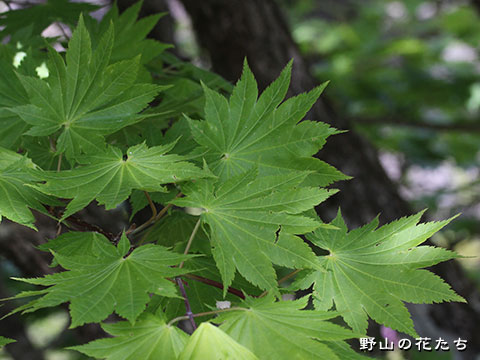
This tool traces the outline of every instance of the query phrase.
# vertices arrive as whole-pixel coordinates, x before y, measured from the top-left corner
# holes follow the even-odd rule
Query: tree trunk
[[[210,54],[213,70],[231,81],[236,81],[241,73],[243,61],[246,57],[262,89],[275,79],[289,60],[293,58],[294,62],[290,96],[309,90],[318,85],[310,73],[308,65],[302,57],[278,8],[272,1],[230,1],[212,0],[204,1],[184,0],[183,2],[192,19],[199,42]],[[322,206],[321,213],[327,220],[333,218],[340,204],[350,226],[358,226],[373,219],[377,214],[382,213],[382,221],[390,221],[401,215],[411,213],[408,204],[399,197],[395,186],[386,175],[378,159],[376,150],[354,132],[350,132],[330,138],[321,153],[323,159],[356,179],[336,185],[342,191],[331,199],[327,206]],[[338,118],[323,95],[310,112],[309,118],[326,122],[339,129],[350,129],[349,124],[342,118]]]
[[[199,44],[209,52],[213,70],[231,81],[236,81],[240,75],[244,58],[247,57],[249,64],[257,79],[260,88],[264,88],[277,77],[288,61],[293,58],[294,62],[290,95],[296,94],[312,89],[317,83],[293,40],[289,29],[279,8],[273,0],[202,0],[181,0],[189,14],[190,14]],[[354,179],[334,186],[342,191],[320,206],[319,213],[326,220],[330,220],[340,206],[348,224],[352,226],[358,226],[370,220],[381,212],[381,222],[388,222],[411,213],[410,205],[399,196],[396,186],[388,177],[380,164],[376,150],[371,144],[352,130],[345,118],[339,117],[328,101],[324,95],[310,111],[308,118],[326,122],[339,129],[349,129],[348,133],[337,135],[329,139],[326,146],[318,156]],[[470,305],[454,303],[423,306],[410,306],[418,332],[423,336],[468,339],[469,353],[462,353],[465,359],[471,358],[472,354],[480,352],[480,297],[475,287],[466,277],[458,263],[452,261],[438,265],[433,270],[451,284],[454,289],[468,300]]]

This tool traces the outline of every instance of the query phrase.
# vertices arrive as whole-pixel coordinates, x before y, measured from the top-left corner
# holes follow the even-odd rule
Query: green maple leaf
[[[69,348],[80,352],[92,357],[110,360],[155,360],[159,359],[166,360],[176,360],[187,342],[189,336],[175,326],[167,326],[163,319],[150,313],[144,313],[137,321],[134,325],[127,322],[120,322],[113,324],[102,324],[102,328],[108,333],[115,337],[96,340],[84,345],[71,347]]]
[[[0,66],[2,70],[0,73],[0,146],[13,150],[16,150],[19,144],[21,135],[27,130],[28,125],[16,115],[9,111],[10,107],[20,106],[28,103],[28,97],[23,87],[14,72],[14,69],[11,61],[8,62],[4,59],[0,59]]]
[[[104,140],[103,136],[114,132],[139,120],[138,113],[146,107],[163,87],[152,84],[136,84],[139,65],[139,57],[108,65],[112,51],[113,35],[112,25],[103,36],[93,53],[91,49],[91,41],[81,16],[79,22],[71,38],[66,56],[66,66],[60,55],[53,49],[49,48],[50,64],[49,62],[50,74],[47,81],[32,77],[18,75],[30,98],[31,104],[15,107],[11,110],[32,126],[26,134],[34,136],[47,136],[58,132],[57,152],[66,154],[69,160],[83,152],[98,152],[103,148]]]
[[[146,37],[165,13],[151,15],[143,17],[137,21],[138,16],[143,2],[139,1],[134,4],[125,10],[120,15],[116,2],[103,17],[99,24],[93,19],[86,24],[92,34],[102,33],[107,30],[111,23],[113,23],[115,30],[112,53],[110,61],[113,62],[132,58],[140,54],[141,58],[140,63],[145,64],[160,54],[167,49],[173,47],[173,45],[163,43]],[[93,35],[95,42],[97,37]]]
[[[335,192],[317,188],[302,188],[296,187],[305,179],[306,173],[291,173],[284,176],[265,176],[258,179],[256,170],[252,170],[231,179],[215,187],[213,181],[203,180],[193,184],[186,184],[181,188],[186,197],[172,201],[175,205],[203,208],[202,221],[209,225],[212,253],[222,276],[225,289],[232,283],[236,268],[247,280],[264,289],[276,289],[276,275],[271,262],[290,267],[300,266],[318,268],[314,255],[308,246],[299,238],[288,233],[302,234],[318,227],[322,224],[300,214],[324,200]],[[282,228],[278,240],[275,234]]]
[[[43,213],[47,213],[41,203],[51,203],[47,196],[32,187],[38,180],[29,172],[37,167],[31,160],[26,157],[6,149],[0,148],[0,218],[5,217],[13,221],[31,228],[35,229],[33,223],[35,219],[29,208],[34,209]]]
[[[37,187],[41,192],[63,198],[73,198],[73,200],[69,203],[63,216],[65,218],[83,208],[95,199],[101,204],[105,205],[107,209],[115,208],[118,204],[127,199],[133,189],[148,191],[166,191],[162,184],[171,183],[208,176],[206,172],[187,162],[180,156],[172,154],[165,155],[175,144],[171,144],[149,148],[144,144],[139,144],[128,149],[125,159],[122,151],[114,147],[109,147],[104,151],[94,155],[90,155],[77,159],[84,165],[74,169],[58,172],[43,172],[38,175],[47,182]]]
[[[46,243],[39,245],[38,249],[45,251],[50,251],[65,257],[71,257],[80,256],[84,254],[89,254],[95,257],[100,257],[104,248],[103,235],[96,232],[80,232],[70,231],[72,232],[65,233],[55,238],[50,240]],[[52,261],[52,266],[58,265],[55,256]]]
[[[148,294],[152,293],[164,296],[176,296],[176,286],[165,278],[183,274],[185,270],[171,267],[190,257],[174,253],[161,246],[149,244],[136,249],[130,254],[130,244],[127,237],[123,234],[117,248],[113,245],[102,235],[96,235],[98,256],[84,252],[76,256],[71,256],[55,254],[56,260],[66,271],[33,279],[16,279],[31,284],[49,286],[45,289],[25,295],[45,295],[17,309],[29,312],[48,307],[57,306],[64,302],[70,302],[71,327],[79,326],[86,323],[102,321],[114,311],[121,316],[133,323],[143,311],[150,298]],[[84,233],[86,238],[84,242],[90,241],[88,233]],[[25,296],[21,292],[20,297]]]
[[[11,339],[3,337],[4,336],[0,336],[0,348],[10,343],[16,342],[16,340]]]
[[[12,10],[2,13],[0,19],[0,25],[5,27],[0,33],[1,37],[15,33],[24,28],[31,27],[33,34],[38,35],[52,23],[60,21],[69,25],[74,25],[82,11],[88,12],[97,10],[100,6],[89,3],[83,3],[71,2],[67,0],[49,0],[44,3],[39,3],[27,8]]]
[[[190,338],[185,347],[178,357],[179,360],[193,360],[216,359],[231,359],[254,360],[258,360],[258,358],[248,349],[238,343],[214,325],[204,322],[198,328]]]
[[[286,301],[274,302],[273,296],[267,296],[263,298],[247,298],[242,305],[248,309],[236,311],[230,311],[220,314],[218,318],[211,321],[221,323],[220,328],[238,342],[249,349],[260,359],[339,359],[331,349],[325,344],[329,341],[340,342],[347,339],[359,336],[350,330],[325,320],[339,316],[337,312],[323,312],[312,310],[301,310],[306,306],[308,301],[307,297],[294,301]]]
[[[214,173],[222,179],[227,179],[254,167],[258,168],[260,175],[287,174],[291,172],[309,171],[310,181],[320,187],[347,178],[329,165],[313,157],[323,145],[328,136],[338,132],[323,123],[304,121],[298,124],[318,98],[327,84],[318,87],[311,91],[289,99],[280,105],[287,91],[290,81],[291,63],[286,67],[277,80],[270,85],[257,100],[257,84],[245,61],[242,77],[235,87],[228,102],[222,95],[205,87],[205,121],[189,121],[195,141],[202,146],[200,150]]]
[[[395,221],[377,229],[378,218],[363,227],[349,232],[340,214],[331,223],[340,229],[318,229],[307,237],[313,244],[330,252],[329,256],[323,256],[319,258],[327,272],[306,271],[296,279],[295,288],[307,288],[314,284],[314,304],[317,309],[326,310],[332,307],[333,303],[344,319],[355,331],[366,332],[368,315],[379,323],[416,337],[416,333],[409,313],[402,301],[414,303],[429,303],[447,301],[465,301],[458,295],[440,278],[429,271],[421,269],[459,256],[445,249],[419,245],[447,224],[451,220],[418,224],[422,213]]]

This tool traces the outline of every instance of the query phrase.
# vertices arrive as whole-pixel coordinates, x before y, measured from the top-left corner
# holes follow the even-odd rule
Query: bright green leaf
[[[102,321],[114,311],[119,315],[134,323],[136,319],[143,311],[149,299],[148,293],[158,294],[164,296],[176,296],[176,286],[165,278],[183,274],[185,270],[171,267],[190,257],[174,253],[161,246],[149,244],[135,249],[132,253],[128,255],[129,244],[124,234],[118,248],[113,245],[102,235],[93,236],[97,242],[95,246],[98,256],[91,254],[79,254],[73,257],[71,249],[68,250],[70,256],[57,253],[55,257],[58,262],[66,271],[34,279],[17,279],[25,282],[49,287],[41,292],[46,294],[38,299],[32,301],[23,308],[29,312],[48,307],[57,306],[64,302],[70,302],[70,312],[72,319],[71,327],[79,326],[86,323]],[[87,244],[92,241],[92,237],[87,233],[83,233]],[[65,252],[67,248],[63,247],[61,252]]]
[[[3,337],[4,336],[0,336],[0,348],[10,343],[16,342],[16,340],[11,339]]]
[[[212,322],[222,323],[220,328],[238,342],[249,349],[260,359],[340,359],[323,341],[340,341],[358,336],[358,335],[347,329],[325,320],[337,317],[339,313],[331,312],[324,312],[309,310],[302,310],[307,304],[308,298],[292,301],[286,301],[274,302],[272,295],[257,299],[247,298],[244,302],[245,310],[224,312]]]
[[[250,282],[264,289],[276,289],[276,275],[271,263],[270,255],[274,261],[283,257],[286,260],[278,260],[288,266],[293,264],[316,268],[312,253],[301,245],[295,237],[282,236],[281,241],[276,241],[276,234],[281,227],[282,231],[301,234],[316,228],[322,224],[299,214],[324,200],[333,193],[325,189],[296,187],[305,179],[306,173],[292,173],[282,176],[270,176],[258,178],[256,171],[250,171],[232,178],[216,188],[210,180],[198,181],[194,184],[186,184],[181,188],[186,197],[172,201],[175,205],[203,208],[202,221],[209,225],[212,252],[223,279],[225,289],[232,283],[236,269]],[[292,252],[295,248],[301,252],[291,259]],[[305,258],[300,258],[305,254]]]
[[[102,326],[105,331],[114,336],[113,338],[100,339],[81,346],[75,346],[70,348],[92,357],[110,360],[135,360],[139,359],[146,360],[176,360],[187,342],[188,335],[174,326],[167,326],[163,320],[153,314],[145,313],[138,320],[134,325],[127,322],[120,322],[113,324],[103,324]]]
[[[411,335],[416,336],[410,314],[402,301],[414,303],[429,303],[447,301],[464,301],[462,297],[458,296],[442,279],[430,272],[419,268],[431,266],[443,261],[457,257],[455,253],[443,249],[419,245],[447,224],[450,220],[417,225],[422,213],[414,216],[403,218],[377,229],[378,223],[377,219],[362,227],[349,232],[340,214],[331,223],[340,229],[320,228],[307,237],[312,243],[330,252],[328,256],[321,256],[320,260],[327,272],[305,271],[296,281],[294,285],[300,288],[307,288],[314,284],[314,304],[317,309],[327,310],[334,304],[345,320],[355,331],[364,332],[367,327],[367,316],[384,325]]]
[[[43,185],[39,185],[38,189],[45,193],[64,198],[74,198],[68,205],[63,219],[83,208],[95,199],[101,204],[105,205],[107,209],[112,209],[127,198],[133,189],[148,191],[165,191],[163,184],[177,182],[202,177],[207,174],[192,164],[184,161],[182,157],[172,154],[164,155],[172,148],[174,144],[149,148],[144,144],[140,144],[128,149],[125,159],[122,152],[118,148],[108,147],[106,151],[93,155],[84,157],[80,160],[84,165],[72,170],[57,172],[44,172],[39,175],[48,182]]]
[[[217,327],[211,324],[203,322],[197,329],[186,344],[184,349],[179,356],[178,360],[199,360],[210,359],[214,360],[227,359],[258,360],[258,358],[249,350],[245,347],[239,344]]]
[[[291,63],[287,66],[278,79],[269,86],[257,100],[257,84],[246,62],[242,77],[235,87],[229,101],[216,92],[204,86],[206,100],[204,121],[189,121],[195,141],[202,146],[200,150],[214,173],[224,180],[257,166],[260,175],[277,175],[310,171],[310,178],[318,187],[348,178],[329,165],[313,157],[324,144],[327,137],[338,132],[325,124],[306,121],[297,124],[310,109],[325,88],[325,84],[307,93],[288,99],[282,104],[290,82]]]

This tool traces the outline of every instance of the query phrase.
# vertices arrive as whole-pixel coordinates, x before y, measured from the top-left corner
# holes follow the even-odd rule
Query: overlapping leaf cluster
[[[94,201],[110,210],[129,200],[133,206],[132,215],[148,205],[153,213],[151,219],[136,229],[134,225],[119,235],[91,231],[96,227],[62,234],[39,247],[53,254],[53,263],[64,270],[36,279],[17,279],[43,288],[20,293],[16,298],[35,297],[15,311],[30,312],[68,302],[73,327],[103,320],[113,313],[127,320],[102,325],[113,337],[73,348],[92,357],[112,359],[201,359],[212,358],[273,359],[308,358],[351,359],[360,357],[343,340],[365,335],[367,318],[415,336],[415,331],[403,301],[424,303],[462,300],[440,279],[422,268],[456,257],[444,249],[418,246],[447,222],[418,224],[420,214],[376,229],[377,221],[349,233],[340,216],[330,224],[324,224],[312,209],[337,191],[324,187],[348,177],[314,156],[336,130],[323,123],[303,120],[327,84],[286,100],[292,63],[288,64],[277,80],[259,95],[255,79],[246,61],[242,76],[228,98],[208,85],[229,89],[217,76],[185,65],[162,53],[168,46],[144,38],[160,17],[155,16],[136,21],[140,3],[120,15],[114,6],[99,24],[85,14],[80,17],[64,56],[47,45],[49,77],[43,79],[9,68],[1,75],[13,85],[11,95],[0,86],[0,121],[11,122],[16,138],[0,149],[0,216],[34,228],[32,209],[49,214],[71,230],[79,222],[76,214]],[[202,323],[191,337],[176,327],[178,321],[186,318],[185,300],[190,302],[196,321]],[[281,301],[281,293],[313,286],[313,307],[306,311],[308,296],[296,301]],[[232,308],[216,311],[216,301],[228,299]],[[327,321],[341,315],[351,330]],[[162,59],[176,69],[175,75],[163,73]],[[292,285],[284,287],[283,280],[296,276]]]
[[[308,233],[322,225],[318,220],[303,214],[335,192],[319,188],[346,177],[322,161],[311,156],[319,150],[327,137],[336,132],[325,124],[306,121],[299,123],[319,96],[324,86],[282,102],[288,89],[290,79],[291,63],[287,66],[278,79],[274,82],[257,98],[257,84],[246,62],[243,73],[229,100],[205,86],[205,120],[200,121],[188,119],[193,136],[199,147],[194,153],[206,160],[209,167],[219,179],[199,181],[182,187],[185,197],[174,201],[174,205],[202,208],[201,220],[209,226],[212,253],[223,280],[225,289],[232,283],[236,270],[249,281],[261,288],[276,291],[276,276],[272,263],[290,267],[317,268],[313,253],[303,241],[294,235]]]

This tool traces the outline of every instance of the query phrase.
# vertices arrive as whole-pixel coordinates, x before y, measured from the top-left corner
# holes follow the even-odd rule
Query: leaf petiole
[[[225,312],[232,311],[248,310],[246,308],[236,307],[231,307],[233,308],[215,310],[213,311],[203,312],[195,314],[192,314],[192,317],[199,317],[218,314]],[[189,318],[188,316],[180,316],[175,318],[168,322],[167,326],[170,326],[179,321],[186,320],[190,319]]]

